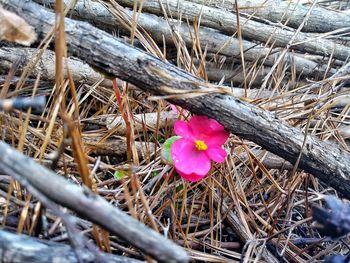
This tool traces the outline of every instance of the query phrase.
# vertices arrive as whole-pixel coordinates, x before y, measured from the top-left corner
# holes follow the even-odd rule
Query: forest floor
[[[101,0],[56,1],[52,0],[12,1],[1,0],[0,29],[0,131],[1,139],[12,147],[0,146],[0,211],[2,225],[0,247],[3,262],[53,262],[55,258],[62,262],[137,262],[142,261],[185,262],[200,262],[317,262],[326,259],[330,262],[348,262],[349,240],[346,235],[350,230],[348,206],[335,198],[350,199],[350,155],[349,150],[350,128],[350,62],[350,5],[346,1],[214,0],[163,1]],[[223,146],[227,154],[224,163],[212,162],[208,175],[196,182],[186,181],[164,157],[164,143],[175,134],[174,125],[178,120],[189,121],[196,115],[205,115],[219,122],[231,134]],[[21,98],[33,96],[37,99],[29,110]],[[10,233],[24,234],[30,237],[21,241]],[[39,256],[35,258],[28,252],[30,244]],[[92,189],[78,188],[69,188],[74,184]],[[103,199],[85,199],[98,195]],[[23,155],[12,153],[14,147]],[[147,226],[140,225],[129,218],[133,218]],[[165,237],[175,242],[168,244]]]

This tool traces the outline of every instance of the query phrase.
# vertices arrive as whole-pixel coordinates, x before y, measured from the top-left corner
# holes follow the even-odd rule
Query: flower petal
[[[220,147],[209,147],[207,151],[206,149],[206,153],[210,159],[216,162],[220,163],[224,162],[225,159],[227,155],[227,152],[223,149]]]
[[[175,134],[176,134],[186,139],[193,140],[193,135],[192,131],[189,126],[187,122],[181,120],[177,120],[174,125]]]
[[[182,138],[174,142],[171,148],[171,153],[174,165],[177,170],[183,173],[188,175],[193,173],[204,176],[210,171],[211,165],[210,158],[206,155],[204,151],[197,150],[194,142]]]
[[[198,181],[204,178],[206,176],[204,175],[199,175],[195,173],[187,174],[180,172],[182,171],[176,170],[181,177],[187,181],[194,182]]]
[[[229,136],[229,134],[227,131],[223,130],[221,131],[217,131],[210,134],[210,135],[205,138],[205,142],[210,149],[211,145],[213,147],[220,147],[225,143]]]
[[[194,135],[199,139],[198,137],[202,135],[202,134],[206,134],[224,130],[224,127],[215,120],[214,119],[210,119],[206,116],[202,116],[194,115],[189,121],[189,126],[193,132]]]

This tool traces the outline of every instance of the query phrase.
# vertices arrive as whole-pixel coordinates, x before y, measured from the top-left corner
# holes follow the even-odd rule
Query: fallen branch
[[[41,240],[23,235],[14,234],[0,229],[0,246],[1,262],[4,263],[20,262],[33,263],[43,263],[66,262],[77,263],[79,262],[74,251],[70,246],[47,241]],[[138,260],[120,256],[103,253],[103,257],[109,262],[122,263],[138,263],[145,262]],[[86,248],[79,251],[79,258],[85,262],[95,262],[98,260],[94,254]]]
[[[172,127],[174,123],[178,116],[178,114],[174,112],[169,112],[165,111],[159,113],[159,119],[158,117],[158,113],[154,113],[136,114],[133,116],[134,122],[134,128],[137,133],[143,132],[144,128],[150,129],[154,131],[160,128]],[[117,128],[118,134],[126,134],[126,125],[121,116],[111,116],[106,118],[106,127],[109,129],[113,129]],[[158,123],[158,128],[157,126]]]
[[[167,21],[163,18],[155,15],[144,13],[139,13],[137,23],[150,34],[153,40],[160,44],[167,43],[165,44],[174,45],[174,35],[179,35],[189,49],[193,46],[195,33],[193,27],[174,19]],[[117,29],[124,31],[130,34],[129,30],[122,21],[112,15],[105,6],[100,3],[89,0],[78,0],[74,8],[70,12],[76,19],[87,21],[101,29],[113,31]],[[201,48],[209,53],[215,53],[226,56],[240,58],[240,42],[237,38],[225,35],[218,31],[207,27],[200,26],[198,32]],[[322,75],[327,71],[326,65],[317,63],[311,60],[304,58],[300,55],[295,54],[288,52],[284,57],[282,61],[295,69],[297,73],[301,73],[305,76],[315,76],[315,72]],[[272,66],[280,54],[280,52],[273,52],[270,48],[266,48],[244,39],[242,42],[245,60],[254,62],[260,59],[265,65]],[[126,8],[117,11],[124,13],[131,21],[133,16],[133,11]],[[54,7],[55,0],[34,0],[36,2]],[[67,5],[69,0],[64,0]],[[110,11],[114,7],[109,7]],[[335,69],[330,69],[331,73]]]
[[[217,93],[227,93],[229,89],[224,87],[218,88],[212,86],[208,89],[209,84],[194,76],[174,66],[126,44],[114,37],[86,23],[72,20],[67,18],[65,23],[67,43],[71,52],[91,65],[108,74],[128,81],[146,91],[162,96],[166,96],[172,102],[196,114],[206,115],[219,121],[229,131],[243,138],[254,142],[294,164],[300,158],[299,167],[310,173],[349,198],[350,194],[350,156],[348,152],[328,143],[320,141],[318,138],[308,135],[278,119],[272,114],[232,96]],[[4,6],[24,15],[41,36],[49,31],[55,23],[55,15],[29,0],[0,0]]]
[[[100,83],[101,86],[111,87],[111,81],[107,79],[103,79],[102,75],[95,71],[88,65],[79,59],[74,57],[70,57],[66,60],[69,71],[75,82],[83,84],[91,84]],[[38,56],[35,48],[12,48],[4,47],[0,49],[0,72],[7,73],[10,69],[12,64],[19,60],[19,69],[21,74],[21,69],[25,67],[28,63]],[[45,50],[39,60],[38,64],[32,68],[31,75],[34,79],[41,72],[41,80],[48,81],[55,81],[54,54],[51,50]],[[252,89],[246,90],[242,88],[231,87],[231,91],[235,95],[233,96],[241,97],[245,96],[250,99],[272,98],[273,93],[267,90]],[[207,74],[210,80],[219,81],[224,76],[220,74],[225,74],[226,80],[231,81],[233,77],[238,82],[243,83],[243,74],[241,73],[233,76],[230,70],[211,68],[209,63],[207,70]],[[302,63],[304,59],[300,58],[299,62],[300,70],[306,74],[315,74],[316,68],[312,67],[317,67],[316,63],[310,65],[308,62]],[[126,129],[125,123],[121,125],[115,132],[119,135],[125,135]],[[267,73],[267,69],[263,69],[261,73],[254,77],[258,82],[262,82],[262,77]],[[288,61],[290,59],[295,60],[298,56],[291,57],[287,54],[285,62],[289,63],[293,66],[295,62]],[[274,54],[269,56],[266,61],[274,62],[279,53]],[[112,127],[108,124],[110,119],[108,116],[107,120],[103,120],[103,126],[107,125],[107,129]],[[303,101],[310,99],[314,100],[316,98],[302,95],[298,97],[303,97]],[[33,85],[35,80],[27,80],[25,84]],[[14,85],[17,83],[18,79],[15,77],[10,80]],[[292,100],[295,102],[298,100],[294,94],[292,98],[287,98],[288,100]],[[66,75],[66,63],[63,63],[64,67],[63,71]],[[6,77],[0,78],[0,83],[5,81]],[[48,82],[41,86],[49,86]],[[137,126],[142,130],[141,123]],[[246,77],[252,76],[254,74],[250,74]],[[46,88],[47,91],[52,88]],[[119,123],[120,118],[117,119]]]
[[[31,48],[14,48],[2,47],[0,50],[0,71],[8,72],[12,65],[14,63],[19,60],[21,61],[19,64],[19,69],[25,68],[25,65],[37,58],[38,54],[37,49]],[[72,76],[74,81],[77,82],[84,83],[92,85],[102,80],[103,76],[95,71],[88,65],[80,60],[73,57],[69,57],[63,65],[65,77],[67,77],[67,70],[66,65],[67,65]],[[34,67],[32,71],[31,76],[37,76],[40,71],[41,74],[41,78],[45,80],[55,80],[55,55],[53,51],[47,50],[42,54],[36,67]],[[111,81],[105,80],[100,84],[107,86],[112,86]]]
[[[287,161],[280,157],[276,156],[276,155],[269,152],[268,151],[265,155],[264,151],[258,150],[252,150],[252,152],[263,165],[268,169],[280,169],[292,171],[293,169],[293,165]],[[238,155],[237,155],[242,161],[246,161],[249,160],[249,154],[244,152]]]
[[[20,182],[24,187],[30,185],[43,195],[55,202],[74,211],[79,215],[88,219],[114,234],[122,238],[152,257],[161,262],[188,262],[188,257],[185,251],[166,238],[147,227],[110,204],[104,199],[85,187],[80,187],[68,181],[36,163],[34,160],[19,153],[4,142],[0,142],[0,154],[2,157],[0,161],[0,170],[5,172]]]
[[[110,87],[112,83],[109,79],[103,79],[102,75],[95,71],[88,65],[77,58],[73,57],[66,59],[69,71],[75,82],[81,84],[87,84],[92,85],[98,83],[102,86]],[[37,57],[36,49],[32,48],[12,48],[4,47],[0,49],[0,72],[7,74],[12,66],[16,61],[20,61],[17,74],[22,73],[22,69],[32,60]],[[45,50],[37,65],[32,70],[30,76],[34,78],[41,72],[41,82],[42,86],[48,86],[53,83],[43,83],[43,81],[55,81],[54,56],[54,52],[50,50]],[[206,72],[210,81],[219,81],[224,77],[227,82],[233,81],[231,82],[243,83],[243,73],[233,74],[231,70],[225,69],[217,69],[212,67],[208,62]],[[261,91],[258,89],[252,89],[246,90],[242,88],[232,88],[232,90],[236,96],[244,96],[247,92],[247,96],[252,99],[257,99],[256,94],[259,94],[259,98],[266,98],[271,97],[271,92]],[[256,74],[258,75],[251,74],[247,77],[254,78],[254,84],[261,84],[263,78],[270,69],[262,69]],[[312,71],[315,75],[316,68],[311,67],[316,66],[316,62],[314,65],[303,64],[301,70],[308,74]],[[125,127],[123,126],[115,132],[121,135],[125,134]],[[11,84],[15,85],[18,80],[17,76],[11,79]],[[25,83],[28,85],[33,85],[35,80],[28,79]],[[0,76],[0,84],[4,83],[6,79],[6,76]],[[67,73],[65,62],[63,73]],[[268,57],[275,57],[275,54]],[[107,128],[109,121],[107,118]],[[121,82],[119,86],[123,86]]]
[[[116,137],[109,138],[105,140],[100,136],[96,137],[97,136],[84,136],[82,139],[85,149],[94,154],[99,155],[105,155],[109,156],[120,157],[127,156],[127,142],[125,137],[120,137],[114,138]],[[154,143],[150,142],[146,142],[134,141],[133,144],[135,147],[139,157],[143,159],[147,158],[151,154],[155,153],[156,148]]]
[[[285,29],[272,26],[240,17],[240,29],[243,37],[266,43],[268,42],[272,45],[285,48],[289,46],[293,49],[314,54],[329,56],[332,54],[335,58],[345,61],[350,55],[350,47],[338,44],[330,40],[321,38],[317,34],[298,33],[295,37],[295,32]],[[181,16],[193,23],[199,16],[201,25],[222,31],[230,35],[236,33],[238,27],[236,15],[231,12],[194,3],[186,1],[168,0],[150,0],[144,2],[142,6],[142,10],[154,14],[163,15],[163,7],[168,16],[178,18]],[[124,6],[134,7],[134,0],[117,0],[118,3]],[[293,44],[289,42],[294,38]]]
[[[245,75],[242,71],[238,72],[235,72],[235,70],[222,68],[210,67],[207,62],[206,69],[206,73],[208,77],[208,80],[218,82],[224,80],[224,83],[231,83],[237,85],[243,84],[246,79],[246,82],[250,84],[249,86],[260,86],[262,83],[264,78],[270,70],[270,68],[262,68],[253,74],[249,74],[249,76],[245,76]]]
[[[278,0],[240,0],[238,3],[240,13],[253,15],[253,16],[266,19],[272,22],[285,24],[296,29],[300,26],[307,15],[310,7],[302,4]],[[315,6],[312,10],[306,24],[303,26],[302,31],[307,32],[316,32],[323,33],[338,30],[344,28],[346,31],[350,26],[350,15],[341,11],[328,9],[321,7]],[[236,2],[233,0],[214,0],[208,1],[204,0],[190,0],[191,2],[218,7],[224,8],[228,10],[235,11]]]

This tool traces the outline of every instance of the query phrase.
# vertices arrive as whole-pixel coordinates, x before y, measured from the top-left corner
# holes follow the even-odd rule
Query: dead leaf
[[[33,28],[23,19],[14,13],[6,10],[0,5],[0,40],[6,40],[11,42],[15,42],[20,44],[28,46],[36,40],[36,34]]]

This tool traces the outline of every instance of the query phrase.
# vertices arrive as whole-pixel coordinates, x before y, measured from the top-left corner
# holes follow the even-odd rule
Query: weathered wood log
[[[28,78],[25,82],[26,87],[30,86],[34,86],[36,80],[33,78]],[[15,76],[10,79],[9,81],[10,86],[12,85],[16,85],[19,81],[20,80],[19,77]],[[3,74],[5,75],[0,75],[0,85],[2,85],[7,81],[7,75]],[[40,84],[45,86],[53,83],[51,82],[53,81],[41,81],[41,83]],[[30,95],[32,94],[28,92],[24,94]],[[5,72],[8,73],[8,72],[9,71]]]
[[[303,33],[302,32],[295,35],[295,32],[286,29],[276,27],[247,19],[248,18],[240,17],[240,29],[243,37],[248,39],[256,40],[264,43],[268,42],[272,45],[280,47],[287,47],[304,52],[327,56],[333,55],[333,57],[343,61],[347,60],[350,55],[350,47],[338,44],[330,40],[326,39],[318,38],[318,35]],[[200,16],[200,24],[226,33],[230,35],[235,33],[238,27],[236,15],[228,11],[218,9],[186,1],[168,0],[148,0],[143,3],[142,10],[151,13],[163,15],[163,7],[169,17],[179,18],[180,16],[193,22]],[[124,6],[133,7],[135,0],[117,0],[118,3]],[[294,39],[293,43],[289,42]]]
[[[66,60],[71,75],[72,75],[74,81],[81,84],[91,84],[99,83],[103,86],[109,87],[112,85],[110,79],[103,79],[103,75],[97,72],[81,60],[75,57],[70,57]],[[0,72],[7,73],[10,69],[12,64],[18,60],[22,61],[19,64],[19,74],[24,66],[38,56],[35,48],[12,48],[4,47],[0,49]],[[41,80],[48,81],[55,81],[54,58],[54,53],[50,50],[45,50],[39,60],[38,64],[34,66],[31,75],[34,79],[40,71],[41,75]],[[245,96],[250,99],[267,98],[271,97],[273,94],[267,90],[262,91],[258,89],[251,89],[247,90],[240,88],[232,87],[231,90],[234,96],[241,97]],[[208,68],[207,73],[210,80],[218,81],[218,76],[221,78],[223,73],[227,76],[229,81],[232,75],[228,70],[221,70],[220,72],[214,69]],[[300,63],[301,67],[300,70],[305,70],[305,73],[310,74],[314,74],[312,67],[317,65],[305,64]],[[102,125],[105,126],[107,123],[107,128],[111,128],[109,124],[108,125],[110,118],[114,118],[116,116],[104,118],[103,115],[99,124],[103,121]],[[124,124],[123,124],[115,131],[119,135],[125,135],[126,128]],[[233,77],[241,83],[243,83],[243,74],[241,73]],[[267,57],[272,59],[271,62],[275,61],[277,54],[274,54]],[[263,70],[262,74],[257,76],[260,80],[268,70]],[[41,83],[40,90],[42,86],[49,86],[53,83]],[[0,77],[0,84],[4,82],[6,78],[5,76]],[[25,83],[33,85],[36,80],[30,80]],[[15,84],[17,80],[15,76],[11,81]],[[66,63],[64,63],[64,74],[66,74]],[[297,101],[297,97],[293,95],[293,101]],[[120,123],[122,119],[118,117],[116,120]],[[294,60],[297,56],[289,58]],[[135,88],[131,83],[129,86]],[[47,91],[51,89],[47,87]],[[313,100],[316,98],[309,98]],[[137,127],[141,127],[139,124]],[[26,94],[30,95],[31,93]]]
[[[158,113],[154,113],[136,114],[133,116],[134,122],[134,128],[137,133],[143,132],[143,126],[149,129],[154,130],[161,128],[172,127],[175,121],[178,117],[178,114],[172,111],[168,112],[164,111],[159,113],[159,119],[158,117]],[[106,118],[106,127],[109,129],[113,129],[117,128],[117,132],[120,134],[126,134],[126,126],[124,121],[121,116],[111,116]],[[159,125],[157,128],[157,123]]]
[[[173,34],[179,34],[186,45],[190,48],[193,46],[194,37],[195,33],[193,27],[173,19],[167,22],[164,18],[154,15],[141,12],[138,16],[137,23],[150,34],[153,40],[160,44],[164,42],[169,45],[174,45]],[[117,29],[129,32],[124,23],[115,18],[108,10],[105,6],[97,2],[89,0],[78,0],[74,8],[70,13],[74,17],[80,20],[86,21],[104,30],[109,29],[113,31]],[[241,58],[240,47],[240,42],[237,38],[223,34],[218,31],[201,25],[198,32],[201,47],[209,52],[227,56]],[[284,57],[282,61],[295,69],[297,73],[301,73],[305,76],[315,76],[316,73],[323,75],[326,71],[327,66],[324,64],[319,64],[311,60],[305,58],[300,55],[288,52]],[[276,52],[252,42],[244,40],[242,42],[245,60],[254,62],[260,59],[265,64],[269,66],[273,66],[281,52]],[[54,7],[55,0],[36,0],[34,1],[49,6]],[[121,11],[128,17],[133,18],[133,11],[126,8]],[[330,69],[329,74],[333,73],[334,69]],[[69,4],[69,0],[65,0],[65,4]]]
[[[47,241],[41,240],[23,235],[17,235],[0,229],[0,245],[1,263],[20,263],[24,262],[29,263],[43,263],[66,262],[76,263],[81,262],[77,258],[74,250],[70,246]],[[90,250],[86,249],[81,249],[83,250],[77,251],[82,262],[101,262],[102,259],[106,262],[125,263],[138,263],[145,262],[138,260],[120,256],[103,253],[101,258],[97,258]]]
[[[266,76],[271,69],[269,67],[261,69],[257,72],[254,74],[249,74],[247,77],[241,70],[240,72],[236,72],[233,70],[223,68],[219,68],[209,67],[207,63],[206,69],[206,73],[208,77],[208,80],[213,81],[219,82],[223,80],[224,80],[224,83],[231,83],[237,85],[241,84],[245,82],[249,83],[249,86],[254,86],[261,85],[265,76]]]
[[[303,5],[298,3],[293,3],[288,1],[274,0],[241,0],[237,2],[240,13],[254,15],[252,16],[263,18],[276,23],[286,23],[286,25],[296,29],[301,25],[309,10],[310,6]],[[344,12],[336,10],[327,9],[316,5],[312,10],[306,24],[303,26],[302,31],[307,32],[316,32],[323,33],[341,29],[345,29],[350,27],[350,15]],[[233,0],[213,0],[209,1],[203,0],[191,0],[189,1],[214,7],[219,7],[234,11],[236,10],[236,2]]]
[[[98,155],[105,155],[119,157],[127,156],[127,142],[125,137],[112,137],[105,140],[100,136],[83,136],[82,139],[85,149],[91,153]],[[156,148],[155,143],[149,142],[150,143],[136,141],[132,143],[135,147],[139,157],[142,157],[139,159],[144,159],[155,152]]]
[[[293,164],[298,160],[300,155],[299,167],[312,174],[350,199],[350,154],[336,146],[322,141],[313,136],[306,135],[299,129],[290,126],[286,123],[278,119],[272,114],[232,96],[218,93],[226,93],[229,89],[222,87],[215,93],[206,93],[209,84],[174,66],[126,44],[103,31],[99,30],[88,24],[66,18],[65,24],[67,41],[71,52],[103,72],[130,82],[148,92],[163,96],[174,96],[168,100],[196,114],[205,115],[218,121],[228,130],[242,138],[250,140],[285,159]],[[4,6],[22,15],[35,28],[40,37],[51,29],[55,21],[54,14],[29,0],[0,0]]]
[[[145,253],[153,257],[160,262],[188,262],[188,257],[186,252],[180,247],[160,234],[147,227],[108,202],[85,187],[80,187],[57,175],[46,168],[38,164],[32,159],[18,152],[4,142],[0,142],[0,154],[2,157],[0,160],[0,170],[5,172],[17,180],[25,187],[29,184],[46,197],[55,202],[74,211],[79,215],[88,219],[114,234],[127,241]]]
[[[92,69],[89,65],[74,57],[69,57],[64,64],[64,71],[65,77],[67,72],[66,65],[68,65],[69,71],[75,83],[92,85],[96,83],[100,83],[99,85],[108,87],[112,86],[112,82],[108,79],[104,79],[102,75]],[[0,73],[6,74],[10,69],[12,64],[19,60],[20,61],[17,75],[21,74],[23,67],[38,56],[36,48],[12,48],[4,47],[0,49]],[[55,81],[54,52],[50,50],[45,50],[39,60],[36,66],[33,67],[30,75],[33,79],[41,71],[41,80],[47,81],[48,80]],[[233,70],[212,68],[210,64],[206,64],[206,71],[209,81],[219,82],[223,77],[226,82],[230,82],[236,84],[244,83],[244,75],[241,71],[236,75]],[[321,69],[314,62],[300,58],[296,55],[288,58],[289,54],[288,53],[284,61],[284,62],[290,64],[291,67],[296,67],[298,72],[305,76],[319,74],[324,74],[325,69]],[[252,86],[261,85],[263,79],[269,71],[269,68],[265,68],[256,73],[256,75],[250,74],[247,78],[252,80]],[[267,57],[267,64],[273,64],[277,54],[274,54]],[[245,91],[241,89],[240,94],[244,94]],[[329,73],[333,72],[335,69],[331,69]],[[2,80],[0,75],[0,84],[4,79]]]
[[[64,70],[65,78],[67,72],[66,65],[68,65],[69,71],[75,82],[81,84],[87,84],[92,85],[99,82],[101,86],[112,86],[112,82],[108,79],[104,79],[102,75],[95,71],[88,65],[84,63],[80,60],[74,57],[69,57],[64,65]],[[0,73],[6,74],[10,69],[12,64],[18,60],[20,61],[18,70],[15,74],[18,75],[22,72],[23,67],[30,61],[37,57],[36,52],[38,51],[33,48],[10,48],[4,47],[0,49]],[[30,76],[34,78],[41,71],[41,80],[48,80],[55,81],[54,53],[50,50],[45,50],[38,63],[31,72]],[[206,71],[209,81],[219,81],[224,78],[226,82],[237,84],[243,83],[243,73],[234,74],[234,71],[226,69],[220,69],[209,66],[211,65],[206,65]],[[311,74],[310,69],[312,69],[314,75],[318,73],[320,74],[325,73],[317,71],[317,64],[315,63],[312,65],[303,64],[302,67],[296,66],[303,74],[303,76],[307,76],[306,72]],[[259,71],[253,81],[252,85],[256,86],[261,84],[264,77],[268,72],[270,68],[266,68]],[[5,79],[0,77],[0,84]],[[249,79],[252,79],[251,74]],[[293,67],[294,63],[290,66]]]
[[[20,70],[27,64],[37,58],[39,54],[38,54],[36,49],[32,48],[16,48],[2,47],[0,50],[0,71],[7,73],[10,68],[15,61],[20,60],[19,67]],[[103,76],[97,72],[93,70],[90,66],[83,62],[79,59],[73,57],[69,57],[66,62],[68,63],[63,63],[64,67],[63,71],[66,77],[67,70],[66,65],[68,65],[69,70],[72,76],[74,81],[82,83],[90,84],[90,85],[102,80]],[[37,65],[33,68],[32,72],[32,76],[37,76],[40,71],[42,75],[42,79],[47,80],[55,80],[55,53],[47,49],[41,56],[39,61]],[[102,85],[111,86],[112,84],[110,80],[103,80]]]
[[[265,155],[264,151],[258,150],[252,150],[252,152],[263,165],[268,169],[280,169],[289,170],[289,171],[293,170],[293,165],[287,161],[280,157],[268,152]],[[248,160],[249,158],[248,154],[244,152],[238,155],[238,158],[244,161]]]

